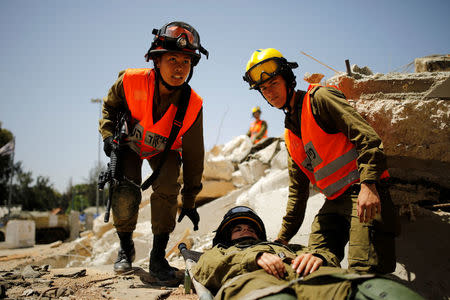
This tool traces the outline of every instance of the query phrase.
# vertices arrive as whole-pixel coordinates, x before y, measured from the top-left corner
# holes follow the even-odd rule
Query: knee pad
[[[137,214],[139,209],[139,205],[141,201],[141,192],[139,188],[130,184],[125,182],[120,184],[113,190],[112,201],[112,207],[113,213],[116,218],[120,220],[125,220],[130,218]]]

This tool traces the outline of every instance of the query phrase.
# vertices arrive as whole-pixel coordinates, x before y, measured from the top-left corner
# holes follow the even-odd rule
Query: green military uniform
[[[395,213],[386,182],[379,182],[380,175],[387,169],[385,156],[383,152],[383,145],[379,137],[373,129],[356,111],[347,101],[341,92],[334,88],[316,87],[311,90],[311,104],[314,117],[319,126],[326,132],[331,134],[341,132],[355,145],[358,155],[357,162],[360,175],[360,182],[376,183],[381,202],[382,213],[369,223],[360,223],[357,214],[357,199],[359,191],[359,184],[352,185],[344,194],[333,200],[327,200],[317,215],[312,225],[309,246],[334,252],[341,261],[344,256],[343,252],[345,245],[349,240],[349,267],[359,271],[387,273],[395,271]],[[297,233],[303,221],[309,192],[309,180],[289,155],[288,163],[290,182],[287,209],[278,238],[288,241]],[[285,119],[285,127],[301,138],[301,111],[305,91],[296,91],[294,108]]]
[[[298,278],[298,276],[289,264],[290,260],[303,253],[308,253],[307,249],[303,247],[296,253],[287,247],[277,243],[265,242],[261,242],[254,240],[248,240],[228,248],[220,244],[202,254],[193,271],[195,279],[216,295],[215,299],[249,299],[249,293],[256,293],[256,291],[263,288],[272,287],[262,294],[261,297],[267,295],[280,292],[280,286],[286,285],[291,280]],[[285,265],[287,273],[285,279],[278,279],[274,276],[267,273],[255,263],[258,255],[265,252],[285,256]],[[324,261],[324,265],[336,266],[338,262],[333,254],[319,249],[308,252],[321,257]]]
[[[152,230],[154,234],[170,233],[174,230],[177,207],[177,196],[181,187],[177,181],[180,173],[181,163],[183,167],[183,180],[182,199],[184,208],[194,208],[196,195],[202,190],[201,178],[203,173],[204,151],[202,110],[200,110],[195,122],[183,136],[182,153],[182,159],[176,151],[170,151],[158,177],[152,186],[153,192],[151,196],[151,202]],[[123,182],[113,193],[112,207],[114,224],[118,232],[133,232],[136,226],[141,195],[139,188],[127,182]],[[102,113],[103,117],[100,121],[100,133],[104,139],[113,135],[117,112],[128,110],[123,85],[123,79],[124,71],[119,73],[119,77],[110,89],[107,96],[104,100]],[[142,184],[141,171],[142,161],[137,153],[126,146],[121,155],[121,163],[123,175],[138,185]],[[177,106],[182,92],[178,90],[173,92],[169,98],[160,100],[155,94],[153,98],[153,120],[157,121],[162,117],[172,103]],[[161,155],[157,155],[149,159],[149,163],[152,169],[156,169]]]
[[[373,279],[374,275],[363,275],[351,270],[336,268],[336,257],[331,253],[318,249],[308,251],[307,247],[295,252],[278,243],[251,241],[246,240],[228,248],[220,244],[204,252],[193,269],[194,278],[208,289],[215,295],[215,299],[243,299],[247,300],[256,299],[291,299],[294,294],[296,299],[374,299],[372,295],[380,295],[378,299],[422,299],[419,295],[398,283],[382,278]],[[314,272],[301,278],[292,268],[289,263],[289,259],[306,252],[312,253],[324,259],[324,265]],[[286,256],[285,262],[286,276],[282,279],[278,279],[257,265],[256,260],[259,254],[265,252]],[[378,282],[379,283],[375,290],[370,290],[371,286]],[[365,285],[360,285],[363,281]]]

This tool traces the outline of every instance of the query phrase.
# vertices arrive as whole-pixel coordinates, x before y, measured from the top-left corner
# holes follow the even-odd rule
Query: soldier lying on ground
[[[402,285],[391,280],[336,267],[339,262],[334,254],[297,245],[297,252],[292,248],[279,243],[267,241],[264,223],[254,211],[244,206],[238,206],[229,210],[225,215],[217,230],[213,242],[213,248],[205,251],[201,256],[193,270],[194,278],[214,294],[216,299],[376,299],[402,299],[423,299],[419,295]]]

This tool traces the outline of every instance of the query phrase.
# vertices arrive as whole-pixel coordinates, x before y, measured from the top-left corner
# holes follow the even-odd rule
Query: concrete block
[[[232,173],[234,172],[234,168],[233,163],[229,160],[222,156],[220,157],[215,157],[207,160],[204,164],[204,170],[203,175],[204,179],[209,180],[220,180],[231,181],[232,177]]]
[[[35,245],[35,222],[31,220],[12,220],[7,223],[6,232],[6,236],[5,241],[8,247],[12,248],[31,247]]]
[[[425,72],[435,72],[450,71],[450,55],[446,54],[448,55],[433,55],[425,57],[417,58],[414,61],[415,67],[415,71],[416,73]]]
[[[249,137],[245,135],[241,135],[236,137],[225,145],[222,150],[222,152],[225,157],[233,162],[239,163],[240,162],[249,154],[252,148],[252,143]]]
[[[80,229],[80,223],[79,219],[80,213],[77,211],[71,211],[69,216],[70,232],[70,236],[69,238],[71,242],[79,237]]]
[[[270,164],[272,169],[285,169],[288,167],[287,163],[288,157],[288,153],[284,142],[281,142],[280,145],[280,152],[279,150],[272,159]]]
[[[267,164],[269,163],[275,154],[278,146],[278,140],[276,140],[268,146],[254,154],[253,153],[253,157],[261,161],[262,163]]]
[[[197,195],[197,199],[202,198],[218,198],[223,196],[235,189],[234,184],[230,181],[225,181],[209,180],[207,181],[203,181],[203,187],[201,192]]]
[[[93,225],[94,217],[93,213],[89,213],[91,212],[87,213],[86,212],[85,226],[85,230],[91,230],[93,229]]]
[[[238,170],[232,173],[232,182],[235,187],[241,187],[247,184],[245,180],[242,175],[241,171],[239,170]]]
[[[247,161],[238,165],[239,169],[241,172],[242,176],[248,184],[252,184],[265,175],[265,170],[268,169],[268,165],[264,164],[260,161],[256,159],[252,159],[254,160]]]

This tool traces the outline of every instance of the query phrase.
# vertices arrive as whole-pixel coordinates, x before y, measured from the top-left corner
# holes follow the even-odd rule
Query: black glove
[[[113,138],[114,137],[110,136],[106,138],[105,138],[103,142],[104,142],[104,146],[103,148],[106,155],[106,156],[110,157],[113,147]]]
[[[198,229],[198,225],[200,218],[196,208],[192,208],[190,209],[186,208],[182,208],[180,214],[178,218],[178,222],[182,222],[180,221],[186,216],[191,220],[194,226],[194,231],[197,231]]]

